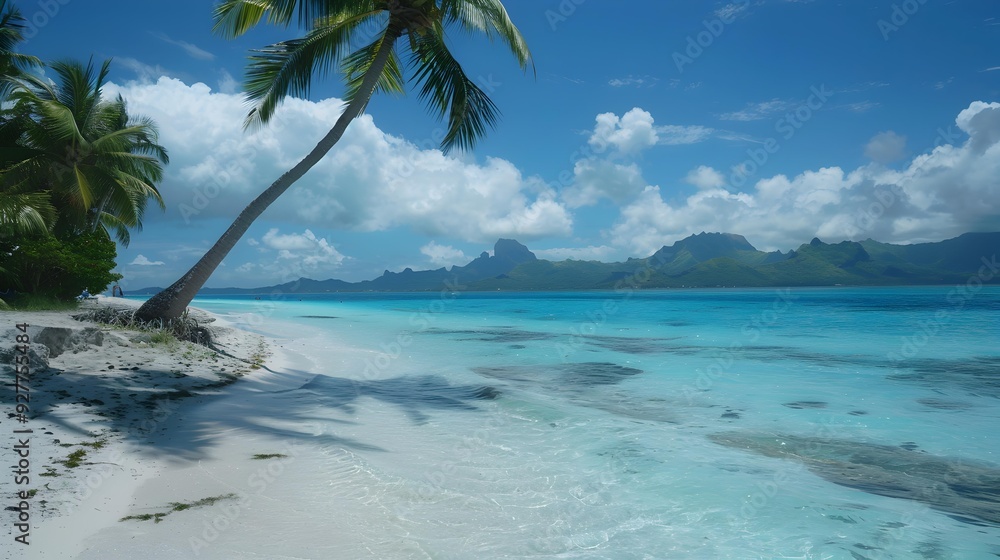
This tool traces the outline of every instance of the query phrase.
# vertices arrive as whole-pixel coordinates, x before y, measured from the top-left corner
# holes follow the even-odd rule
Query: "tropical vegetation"
[[[141,230],[145,209],[150,200],[163,208],[163,200],[156,186],[163,178],[163,166],[169,160],[165,149],[157,143],[157,126],[148,118],[130,114],[124,98],[106,99],[102,92],[111,66],[108,60],[96,68],[92,62],[58,61],[45,66],[55,79],[44,79],[31,71],[40,64],[35,58],[13,51],[23,38],[23,20],[15,7],[0,0],[0,135],[0,287],[6,292],[12,290],[69,298],[86,288],[100,292],[120,276],[110,272],[115,266],[116,247],[112,237],[125,246],[130,242],[130,230]]]

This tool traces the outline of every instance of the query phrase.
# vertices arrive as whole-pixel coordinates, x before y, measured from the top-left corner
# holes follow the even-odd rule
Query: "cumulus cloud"
[[[227,70],[223,69],[219,73],[218,88],[219,92],[227,94],[235,94],[240,90],[241,85]]]
[[[726,180],[723,174],[711,167],[703,165],[689,172],[684,181],[701,189],[716,189],[726,185]]]
[[[595,147],[600,148],[612,146],[623,153],[636,153],[657,143],[658,139],[652,115],[648,112],[639,108],[633,108],[620,117],[611,112],[599,114],[596,118],[596,124],[590,139],[590,144]]]
[[[449,267],[455,265],[466,265],[471,259],[466,256],[463,251],[447,245],[440,245],[433,241],[420,248],[421,253],[428,257],[431,263],[437,266]]]
[[[304,276],[314,277],[331,273],[339,267],[347,257],[339,252],[327,239],[318,237],[311,230],[306,229],[301,233],[283,233],[277,228],[270,228],[259,240],[251,239],[247,241],[264,256],[259,262],[246,262],[236,268],[237,273],[252,273],[271,278],[279,278],[283,281],[289,281]]]
[[[957,126],[970,136],[969,146],[975,154],[983,154],[988,149],[995,146],[1000,140],[1000,103],[987,103],[978,101],[971,104],[969,108],[962,111],[956,119]]]
[[[710,138],[715,130],[699,125],[668,125],[656,126],[652,114],[640,108],[633,108],[620,117],[613,113],[602,113],[597,116],[595,126],[589,140],[590,145],[598,152],[602,153],[612,148],[618,153],[627,156],[635,155],[657,144],[671,145],[692,144],[701,142]]]
[[[166,264],[162,261],[152,261],[143,255],[139,254],[128,264],[139,266],[158,266]]]
[[[597,115],[589,141],[594,154],[575,162],[572,184],[562,190],[561,196],[569,207],[574,208],[597,204],[603,197],[619,204],[636,197],[647,184],[638,165],[633,160],[645,150],[657,144],[668,145],[690,144],[704,141],[713,135],[713,130],[702,126],[656,125],[651,114],[640,108],[633,108],[620,117],[612,112]]]
[[[574,167],[574,186],[563,191],[562,196],[570,207],[578,207],[596,204],[602,198],[607,198],[619,203],[623,202],[642,191],[646,184],[637,163],[621,164],[604,159],[589,158],[577,161]]]
[[[355,121],[335,148],[268,210],[269,218],[294,223],[321,224],[325,227],[375,232],[403,226],[434,237],[446,235],[468,241],[487,241],[506,236],[526,240],[571,233],[572,217],[554,191],[535,178],[524,177],[511,162],[493,157],[479,163],[466,157],[443,155],[433,138],[419,145],[381,131],[368,114]],[[108,84],[107,95],[124,94],[132,111],[150,116],[160,125],[160,142],[170,148],[171,162],[161,190],[168,204],[167,219],[190,221],[222,217],[229,218],[313,148],[344,109],[339,99],[316,101],[288,99],[279,110],[271,124],[250,134],[241,128],[247,110],[242,96],[214,91],[201,82],[191,85],[162,76],[155,82],[134,82],[123,85]]]
[[[700,167],[688,175],[688,181],[700,189],[679,203],[666,202],[658,186],[647,186],[633,202],[622,207],[619,219],[609,232],[612,245],[626,247],[635,254],[649,254],[668,242],[702,231],[723,231],[743,234],[760,249],[790,249],[789,245],[817,236],[827,241],[875,239],[899,243],[936,241],[970,231],[1000,231],[1000,171],[1000,103],[974,102],[956,118],[956,125],[969,136],[963,143],[945,144],[912,159],[903,169],[895,170],[869,164],[848,172],[836,166],[807,171],[792,177],[780,175],[762,179],[744,192],[733,193],[719,186],[712,168]]]
[[[900,160],[904,157],[907,138],[892,131],[885,131],[874,136],[868,143],[865,148],[865,156],[874,161],[880,163],[885,164]]]

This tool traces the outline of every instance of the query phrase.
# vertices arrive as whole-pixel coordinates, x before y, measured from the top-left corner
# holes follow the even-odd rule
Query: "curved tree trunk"
[[[395,42],[402,33],[390,23],[382,44],[360,87],[356,97],[348,106],[330,131],[307,156],[280,177],[246,207],[215,244],[192,268],[177,281],[145,302],[136,312],[136,318],[146,320],[178,318],[208,279],[256,219],[282,194],[325,156],[340,139],[351,122],[362,113],[372,95],[392,51]]]

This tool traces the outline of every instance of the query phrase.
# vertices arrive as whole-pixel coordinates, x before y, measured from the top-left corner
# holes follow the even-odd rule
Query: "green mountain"
[[[624,263],[609,263],[574,261],[551,262],[539,261],[520,265],[505,275],[476,282],[468,288],[479,290],[513,290],[606,289],[628,285],[644,288],[872,285],[914,285],[963,283],[976,276],[985,283],[1000,281],[994,257],[1000,248],[1000,233],[970,233],[947,241],[910,245],[891,245],[873,241],[827,244],[817,238],[789,253],[757,251],[743,236],[723,233],[701,233],[664,247],[646,259],[630,259]]]
[[[501,239],[495,244],[493,254],[485,252],[465,266],[423,271],[386,272],[376,279],[353,283],[332,279],[319,281],[304,278],[281,285],[248,289],[232,288],[203,289],[202,294],[275,294],[377,291],[435,291],[439,290],[510,291],[612,289],[627,285],[640,288],[881,285],[960,284],[976,279],[984,283],[1000,283],[996,256],[1000,249],[1000,233],[969,233],[942,242],[907,245],[893,245],[870,240],[829,244],[816,239],[788,253],[758,251],[741,235],[703,232],[662,248],[647,258],[633,258],[617,263],[569,260],[555,262],[539,259],[528,248],[514,240]],[[132,294],[155,293],[160,288],[148,288]]]

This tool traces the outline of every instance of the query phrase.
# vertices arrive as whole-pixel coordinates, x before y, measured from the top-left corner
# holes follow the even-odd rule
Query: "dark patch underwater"
[[[1000,468],[994,465],[969,460],[937,456],[913,450],[910,445],[890,446],[847,440],[825,438],[728,432],[709,435],[709,439],[718,444],[767,456],[799,461],[816,474],[833,483],[877,495],[918,501],[938,510],[961,522],[974,525],[1000,527]]]

